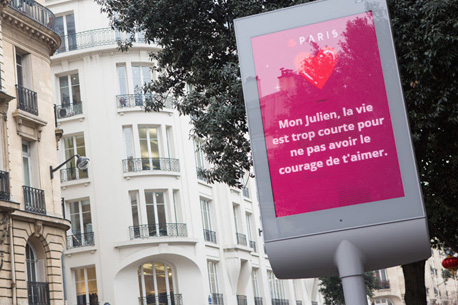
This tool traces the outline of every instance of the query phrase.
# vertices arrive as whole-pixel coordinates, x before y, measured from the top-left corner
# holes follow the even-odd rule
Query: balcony
[[[154,225],[147,225],[131,226],[129,227],[130,233],[130,239],[134,239],[156,237],[186,237],[188,236],[187,232],[187,228],[186,224],[180,223],[166,223],[168,224]]]
[[[27,284],[28,300],[28,304],[31,305],[50,305],[49,284],[50,283],[44,282],[32,282],[28,281]]]
[[[235,296],[237,297],[237,305],[247,305],[247,297],[244,295],[239,295]]]
[[[296,305],[302,305],[303,304],[302,300],[296,300]]]
[[[16,11],[17,11],[38,23],[46,27],[51,30],[53,30],[54,23],[55,17],[53,13],[48,9],[37,2],[32,0],[14,0],[9,3],[10,7]]]
[[[31,90],[19,85],[16,85],[17,97],[17,105],[18,109],[28,112],[35,115],[38,115],[37,93]]]
[[[253,249],[254,252],[257,252],[256,246],[256,242],[250,240],[249,243],[249,247]]]
[[[129,172],[150,171],[155,170],[180,172],[179,160],[170,158],[135,158],[133,159],[127,159],[123,160],[123,169],[124,173]]]
[[[44,192],[43,190],[27,186],[23,186],[25,209],[25,210],[29,212],[41,214],[46,214],[46,208]]]
[[[152,294],[145,297],[140,297],[139,300],[139,304],[142,305],[154,305],[158,304],[177,305],[182,305],[182,295],[180,294],[169,295],[165,293],[160,293],[160,294],[156,296],[156,295]]]
[[[60,178],[61,182],[65,182],[82,179],[87,178],[88,178],[88,174],[87,169],[85,170],[81,170],[77,168],[71,167],[72,168],[62,169],[60,171]]]
[[[155,95],[151,94],[125,94],[121,95],[117,95],[116,97],[117,107],[121,109],[127,108],[140,107],[145,107],[147,102],[153,99]],[[164,104],[164,108],[173,109],[173,104],[172,99],[167,98]]]
[[[262,297],[254,297],[254,304],[257,305],[263,305],[263,302]]]
[[[9,201],[10,199],[10,190],[9,173],[4,171],[0,171],[0,200]]]
[[[217,293],[212,293],[212,304],[215,305],[224,305],[223,296],[223,294]]]
[[[217,242],[216,237],[216,232],[204,229],[203,231],[204,235],[204,237],[205,241],[215,243]]]
[[[94,235],[93,231],[88,233],[83,233],[71,235],[67,236],[67,249],[77,248],[81,247],[92,246],[95,244],[94,241]]]
[[[247,246],[247,239],[245,234],[237,233],[236,232],[237,242],[238,245]]]
[[[55,113],[56,119],[63,119],[75,116],[81,114],[82,114],[82,102],[78,102],[80,103],[76,103],[67,105],[55,105]]]
[[[278,299],[272,298],[272,305],[289,305],[289,300],[285,299]]]
[[[117,48],[118,41],[119,42],[130,39],[129,34],[116,31],[110,28],[102,28],[76,33],[76,34],[61,36],[61,40],[62,42],[61,47],[57,50],[55,54],[95,47],[114,44]],[[144,37],[141,33],[137,33],[135,40],[133,42],[145,43]]]

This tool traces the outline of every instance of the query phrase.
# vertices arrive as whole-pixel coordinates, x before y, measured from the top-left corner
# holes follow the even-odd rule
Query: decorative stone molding
[[[44,26],[27,17],[7,6],[2,9],[0,15],[4,23],[8,23],[15,28],[20,30],[38,40],[48,45],[50,51],[50,55],[54,54],[60,45],[61,40],[58,34]],[[3,6],[4,0],[0,0]]]
[[[9,228],[10,212],[6,212],[2,214],[1,213],[2,217],[0,220],[0,270],[2,269],[4,261],[4,251],[3,246],[8,236]]]
[[[32,115],[31,115],[24,111],[18,109],[12,113],[16,121],[17,134],[24,138],[28,140],[36,141],[40,141],[41,137],[42,128],[47,125],[47,122],[39,119]]]
[[[42,235],[43,227],[43,222],[39,220],[37,220],[36,222],[35,220],[34,227],[34,233],[33,231],[34,236],[38,238],[39,237]]]

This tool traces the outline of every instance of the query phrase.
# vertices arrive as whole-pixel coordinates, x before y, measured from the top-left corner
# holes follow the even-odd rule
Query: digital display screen
[[[280,217],[389,199],[403,197],[404,192],[397,154],[372,12],[358,14],[251,38],[256,75],[276,216]]]

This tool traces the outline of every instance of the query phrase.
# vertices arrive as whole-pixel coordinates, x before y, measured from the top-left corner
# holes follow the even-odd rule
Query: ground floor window
[[[98,305],[98,294],[97,287],[96,272],[95,267],[86,267],[88,268],[75,269],[74,271],[76,291],[77,301],[77,305]]]
[[[181,304],[177,299],[181,296],[176,293],[173,274],[172,267],[166,263],[160,262],[149,262],[151,263],[146,263],[140,266],[138,270],[138,275],[141,305],[170,305]]]

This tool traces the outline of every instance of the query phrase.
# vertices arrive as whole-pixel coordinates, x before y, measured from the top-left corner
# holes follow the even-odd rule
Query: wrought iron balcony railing
[[[212,293],[212,302],[213,300],[212,304],[215,305],[224,305],[223,296],[223,294],[217,293]]]
[[[54,31],[54,25],[55,15],[48,9],[37,2],[32,0],[14,0],[9,2],[9,6],[13,9],[17,11],[44,26]]]
[[[62,119],[72,117],[76,115],[82,114],[82,101],[77,103],[66,105],[55,105],[55,114],[57,119]]]
[[[85,170],[81,170],[77,168],[71,167],[72,168],[62,169],[60,171],[60,177],[61,182],[65,182],[70,181],[77,180],[85,178],[88,178],[88,174],[87,169]]]
[[[110,28],[101,28],[77,33],[69,35],[61,36],[61,46],[56,52],[56,54],[71,51],[112,44],[116,45],[120,42],[130,39],[129,34],[116,31]],[[141,33],[137,33],[134,42],[146,43],[144,37]]]
[[[263,302],[262,297],[254,297],[254,304],[257,305],[263,305]]]
[[[30,212],[42,214],[46,214],[46,208],[44,192],[43,190],[27,186],[23,186],[24,195],[25,209],[25,210]]]
[[[240,245],[247,246],[247,239],[245,234],[237,233],[236,234],[237,240],[237,244]]]
[[[171,158],[136,158],[132,159],[127,159],[123,160],[123,171],[126,172],[151,171],[152,170],[173,171],[178,172],[180,171],[179,160]]]
[[[280,299],[272,298],[272,305],[289,305],[289,300],[285,299]]]
[[[255,241],[251,241],[250,239],[249,243],[249,247],[252,248],[254,252],[257,252],[256,246],[256,242]]]
[[[134,239],[154,237],[186,237],[188,236],[187,232],[187,228],[186,224],[182,223],[166,223],[168,224],[149,225],[129,226],[130,234],[130,239]]]
[[[178,305],[182,305],[182,295],[180,294],[174,294],[172,295],[164,293],[161,293],[157,295],[154,294],[148,295],[145,297],[140,297],[139,300],[139,304],[142,305],[154,305],[159,304]]]
[[[28,300],[28,304],[31,305],[50,305],[49,283],[45,282],[32,282],[28,281],[27,284]]]
[[[134,94],[126,94],[118,95],[116,96],[117,106],[119,108],[145,107],[147,102],[153,99],[155,95],[151,94],[145,94],[138,93]],[[165,100],[164,107],[165,108],[173,109],[173,104],[172,99],[169,98]]]
[[[204,229],[203,231],[204,235],[205,242],[206,241],[214,243],[217,243],[216,236],[216,232]]]
[[[16,85],[17,97],[18,109],[20,109],[35,115],[38,115],[38,110],[37,93],[31,90],[19,85]]]
[[[10,201],[10,190],[9,173],[4,171],[0,171],[0,200]]]
[[[235,296],[237,297],[237,305],[247,305],[247,296],[243,295],[239,295]]]
[[[88,233],[83,233],[71,235],[67,236],[67,249],[69,249],[81,247],[92,246],[95,244],[94,241],[94,235],[93,231]]]
[[[302,305],[303,304],[302,300],[296,300],[296,305]]]

